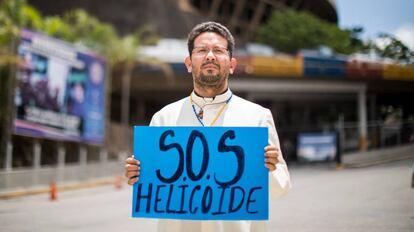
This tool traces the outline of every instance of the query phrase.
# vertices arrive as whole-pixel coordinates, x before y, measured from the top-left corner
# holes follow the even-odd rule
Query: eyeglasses
[[[216,56],[221,56],[228,55],[228,50],[227,48],[219,47],[214,47],[210,49],[206,47],[195,47],[191,53],[199,56],[203,56],[207,55],[210,51]]]

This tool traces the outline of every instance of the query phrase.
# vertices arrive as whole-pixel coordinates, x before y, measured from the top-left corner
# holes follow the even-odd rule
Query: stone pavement
[[[411,170],[414,159],[409,159],[370,167],[338,170],[331,164],[326,164],[291,166],[291,173],[293,188],[287,196],[270,204],[270,210],[269,231],[282,232],[375,232],[414,232],[414,191],[411,187]],[[150,232],[156,230],[156,220],[142,219],[134,219],[130,218],[131,208],[131,188],[124,185],[119,191],[112,185],[106,185],[97,187],[58,193],[58,201],[50,202],[47,194],[41,194],[4,200],[0,200],[0,231],[17,232],[38,232],[67,231],[92,232],[119,231],[124,232],[141,231]]]

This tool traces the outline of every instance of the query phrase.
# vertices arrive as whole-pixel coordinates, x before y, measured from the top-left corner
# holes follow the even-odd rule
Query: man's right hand
[[[125,160],[125,175],[128,179],[127,183],[130,185],[132,185],[136,182],[138,181],[140,173],[140,162],[132,157],[130,157]]]

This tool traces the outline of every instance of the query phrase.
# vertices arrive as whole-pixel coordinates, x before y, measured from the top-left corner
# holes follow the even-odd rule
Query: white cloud
[[[388,38],[382,38],[378,37],[374,39],[374,43],[381,49],[384,49],[389,43],[390,45],[391,40]]]
[[[414,25],[406,24],[403,25],[399,27],[393,32],[390,34],[392,35],[402,42],[412,50],[414,50]],[[383,49],[387,45],[391,42],[391,40],[387,38],[383,38],[377,37],[373,40],[378,47]]]
[[[414,25],[406,24],[405,24],[396,29],[393,34],[406,45],[412,50],[414,50]]]

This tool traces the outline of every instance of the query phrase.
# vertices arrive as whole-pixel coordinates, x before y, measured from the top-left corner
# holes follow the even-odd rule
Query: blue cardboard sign
[[[141,171],[139,180],[133,187],[132,216],[136,217],[196,220],[268,220],[268,171],[264,165],[264,148],[267,144],[268,138],[267,128],[260,127],[157,127],[135,126],[134,131],[134,156],[141,162]]]

